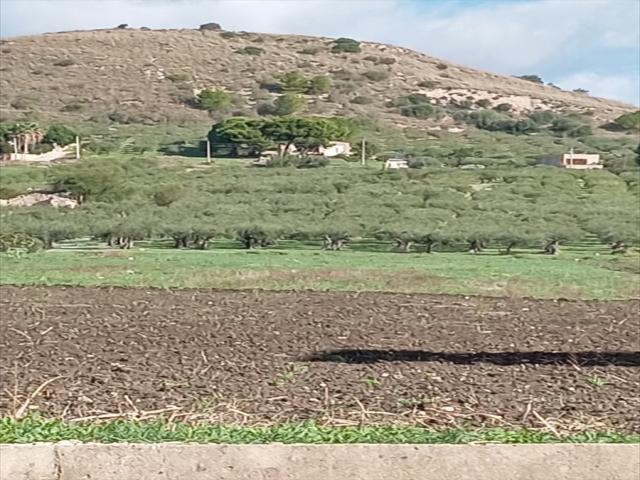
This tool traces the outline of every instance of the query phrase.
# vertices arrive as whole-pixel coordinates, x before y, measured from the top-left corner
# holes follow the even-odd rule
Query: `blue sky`
[[[640,0],[0,0],[0,36],[9,37],[54,31],[113,27],[119,23],[156,28],[192,28],[208,21],[219,22],[225,29],[251,31],[352,37],[364,40],[386,42],[415,49],[436,57],[502,74],[536,74],[566,89],[585,88],[594,94],[640,105]]]

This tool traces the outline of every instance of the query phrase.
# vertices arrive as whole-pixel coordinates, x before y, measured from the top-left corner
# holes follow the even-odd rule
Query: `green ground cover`
[[[86,442],[113,443],[123,442],[138,443],[184,442],[197,443],[253,444],[266,443],[346,444],[353,443],[420,444],[463,444],[475,442],[510,443],[639,443],[640,436],[601,432],[585,433],[558,437],[550,433],[520,429],[509,430],[495,429],[465,430],[461,429],[433,430],[415,427],[397,426],[346,427],[328,427],[310,423],[292,424],[258,427],[216,425],[205,423],[168,423],[160,421],[141,422],[120,420],[103,423],[67,423],[56,420],[29,419],[17,420],[2,418],[0,422],[0,443],[54,442],[68,440],[76,440]]]
[[[19,256],[4,255],[0,257],[0,282],[5,284],[52,285],[90,285],[174,288],[208,288],[289,290],[294,289],[352,291],[376,291],[509,296],[527,296],[541,298],[619,299],[640,297],[640,257],[636,253],[623,256],[611,255],[606,247],[594,245],[567,247],[559,256],[546,256],[531,250],[517,250],[511,255],[502,255],[496,250],[489,250],[477,255],[457,252],[394,254],[385,243],[355,243],[346,250],[338,252],[323,251],[311,242],[284,241],[277,249],[242,250],[232,241],[218,241],[207,251],[171,249],[165,244],[142,243],[140,247],[129,251],[104,249],[99,244],[67,244],[65,248]]]

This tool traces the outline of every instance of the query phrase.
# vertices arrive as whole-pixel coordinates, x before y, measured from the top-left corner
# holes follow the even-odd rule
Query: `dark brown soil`
[[[313,419],[334,424],[353,423],[407,422],[431,426],[528,426],[562,431],[592,429],[640,432],[640,325],[640,302],[580,302],[389,294],[234,292],[189,290],[177,291],[131,289],[0,287],[1,414],[14,415],[45,381],[51,380],[21,411],[37,410],[48,416],[110,418],[121,415],[145,418],[162,412],[168,415],[230,422],[267,423]]]

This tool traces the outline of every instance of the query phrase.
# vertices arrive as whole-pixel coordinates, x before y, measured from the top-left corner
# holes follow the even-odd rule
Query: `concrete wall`
[[[638,480],[640,476],[640,445],[576,444],[514,445],[281,445],[115,444],[84,444],[65,442],[58,444],[0,445],[0,480],[268,480],[575,480]]]

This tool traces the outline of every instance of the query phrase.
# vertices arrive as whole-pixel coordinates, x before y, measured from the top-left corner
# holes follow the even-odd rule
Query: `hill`
[[[379,118],[400,126],[452,128],[461,123],[455,112],[498,108],[515,118],[534,111],[550,110],[558,114],[584,116],[597,127],[635,108],[631,105],[572,92],[518,78],[493,74],[430,57],[408,49],[363,41],[358,52],[335,52],[335,40],[315,37],[217,31],[182,30],[114,29],[56,33],[1,40],[2,62],[0,114],[4,119],[35,118],[39,120],[104,121],[128,124],[156,124],[210,120],[207,113],[192,106],[193,95],[203,89],[223,89],[236,95],[232,114],[255,115],[260,104],[271,102],[279,95],[273,87],[283,73],[298,71],[307,76],[327,75],[331,84],[328,92],[305,96],[307,113],[349,115]],[[439,115],[402,115],[401,104],[411,94],[424,95],[432,106],[438,107]]]

